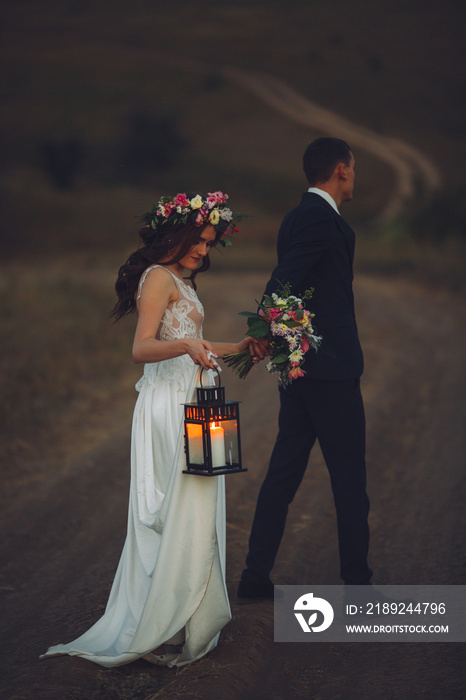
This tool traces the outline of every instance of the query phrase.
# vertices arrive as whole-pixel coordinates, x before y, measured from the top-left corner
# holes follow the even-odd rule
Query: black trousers
[[[285,527],[288,508],[302,480],[313,445],[318,439],[330,476],[337,517],[341,576],[346,584],[367,584],[372,574],[367,562],[369,539],[368,517],[369,501],[366,490],[365,447],[365,419],[359,379],[331,381],[303,378],[294,381],[280,392],[279,432],[272,454],[268,471],[259,494],[249,544],[249,551],[242,579],[259,583],[268,582]]]

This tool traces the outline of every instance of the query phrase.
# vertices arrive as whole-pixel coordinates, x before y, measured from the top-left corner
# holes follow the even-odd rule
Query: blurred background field
[[[466,205],[463,166],[466,156],[466,98],[464,90],[464,8],[452,0],[442,3],[396,0],[385,5],[364,0],[303,3],[293,0],[216,1],[80,0],[20,0],[2,10],[2,108],[0,124],[1,347],[1,407],[2,473],[12,482],[44,465],[99,440],[102,434],[127,420],[135,395],[129,389],[141,372],[129,360],[134,319],[113,326],[108,316],[114,302],[113,285],[118,267],[137,244],[137,217],[164,193],[221,189],[230,194],[232,207],[250,215],[227,254],[212,253],[215,271],[236,270],[239,284],[242,270],[268,270],[275,261],[274,242],[280,219],[299,200],[305,185],[300,159],[307,142],[324,133],[293,122],[227,76],[226,67],[274,76],[316,103],[380,135],[403,140],[426,155],[439,170],[440,186],[429,192],[420,182],[398,218],[377,224],[379,213],[396,183],[392,169],[368,150],[356,149],[357,183],[355,200],[343,212],[358,234],[357,271],[408,276],[463,293],[466,252]]]

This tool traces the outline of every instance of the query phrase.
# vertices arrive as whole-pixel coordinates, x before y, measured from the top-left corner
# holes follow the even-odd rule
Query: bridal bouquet
[[[248,335],[254,338],[264,338],[268,340],[270,345],[269,353],[270,359],[266,366],[267,370],[272,373],[277,371],[279,385],[285,386],[295,379],[304,376],[305,372],[302,367],[306,354],[310,348],[318,349],[322,338],[314,334],[311,320],[314,315],[304,307],[303,301],[312,297],[313,289],[306,290],[302,298],[291,295],[291,284],[282,284],[278,291],[270,296],[265,295],[259,306],[258,313],[244,311],[239,314],[248,317]],[[254,364],[248,348],[241,352],[224,356],[225,363],[235,371],[240,378],[245,378]]]

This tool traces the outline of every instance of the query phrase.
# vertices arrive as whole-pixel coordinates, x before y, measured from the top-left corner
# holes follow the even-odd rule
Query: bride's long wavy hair
[[[116,322],[126,315],[136,311],[136,295],[140,279],[147,267],[154,264],[171,265],[180,261],[198,242],[203,231],[209,223],[199,226],[191,223],[174,226],[168,223],[163,226],[162,230],[155,231],[149,226],[142,228],[139,233],[143,245],[130,255],[126,262],[120,267],[115,286],[118,299],[111,313]],[[190,279],[195,290],[196,289],[195,278],[198,273],[208,270],[210,266],[209,254],[203,258],[201,265],[186,279]],[[222,234],[216,231],[216,237],[212,245],[216,246]]]

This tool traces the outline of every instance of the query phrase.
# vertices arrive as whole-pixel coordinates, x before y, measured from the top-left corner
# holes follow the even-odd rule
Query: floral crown
[[[221,233],[222,237],[219,242],[224,247],[232,243],[224,237],[238,231],[235,224],[241,220],[241,214],[233,212],[225,205],[228,195],[219,191],[212,193],[208,193],[205,199],[199,193],[194,196],[180,193],[174,197],[168,196],[162,196],[157,205],[153,205],[152,210],[139,218],[143,223],[157,231],[168,223],[172,225],[184,225],[191,223],[198,227],[208,224],[213,225],[217,232]]]

